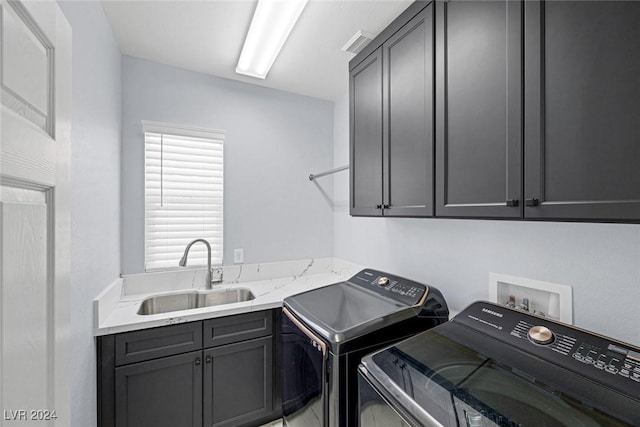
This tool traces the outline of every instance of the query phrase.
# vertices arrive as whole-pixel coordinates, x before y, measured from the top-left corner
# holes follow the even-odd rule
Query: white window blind
[[[145,270],[176,268],[187,244],[194,239],[202,238],[210,242],[212,253],[212,265],[221,265],[223,254],[223,152],[224,132],[170,125],[144,121],[143,125],[145,141]],[[189,252],[188,265],[206,265],[206,246],[198,243],[193,246]]]

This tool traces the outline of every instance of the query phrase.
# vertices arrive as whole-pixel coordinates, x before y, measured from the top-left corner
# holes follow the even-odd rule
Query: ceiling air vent
[[[356,54],[360,52],[360,51],[376,36],[368,32],[360,30],[342,47],[342,50],[348,52]]]

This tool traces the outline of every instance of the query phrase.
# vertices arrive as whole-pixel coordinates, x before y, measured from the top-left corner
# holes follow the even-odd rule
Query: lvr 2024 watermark
[[[3,419],[7,421],[51,421],[57,419],[56,410],[45,410],[37,409],[39,410],[21,409],[10,409],[3,411]]]

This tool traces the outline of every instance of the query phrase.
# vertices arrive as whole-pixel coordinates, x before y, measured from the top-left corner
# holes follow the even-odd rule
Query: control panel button
[[[537,344],[543,345],[550,344],[554,339],[554,335],[552,331],[546,327],[542,326],[534,326],[529,329],[528,335],[531,341]]]
[[[618,373],[618,369],[615,367],[611,365],[607,365],[609,366],[606,366],[605,370],[609,373],[613,374],[617,374]]]
[[[388,277],[379,277],[377,280],[377,284],[380,286],[385,287],[389,285],[390,283],[390,281]]]

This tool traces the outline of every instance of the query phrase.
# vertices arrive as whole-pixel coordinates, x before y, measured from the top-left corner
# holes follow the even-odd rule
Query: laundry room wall
[[[331,201],[332,186],[330,181],[309,182],[308,174],[332,168],[333,106],[331,102],[184,70],[128,56],[123,56],[122,159],[122,273],[139,273],[144,271],[144,138],[141,121],[145,120],[223,130],[227,132],[224,147],[224,256],[225,264],[233,264],[233,248],[243,248],[245,263],[255,263],[331,256],[333,211]]]
[[[120,150],[121,90],[121,55],[99,0],[60,1],[59,5],[71,25],[73,34],[71,164],[71,331],[71,427],[88,427],[96,425],[96,358],[93,331],[93,299],[120,275]]]
[[[489,299],[489,272],[500,273],[573,286],[573,312],[575,325],[640,346],[640,224],[613,224],[449,219],[371,218],[354,218],[349,215],[349,173],[334,176],[334,256],[366,266],[387,271],[435,286],[441,290],[453,311],[460,311],[474,300]],[[348,95],[334,104],[334,167],[349,163]]]

